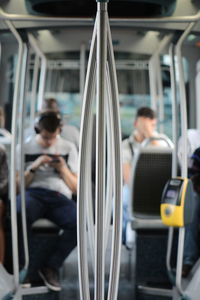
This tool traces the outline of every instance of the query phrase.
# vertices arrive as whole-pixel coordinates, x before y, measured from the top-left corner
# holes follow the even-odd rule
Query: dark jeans
[[[28,232],[30,232],[32,223],[41,218],[45,218],[51,221],[60,227],[63,231],[59,238],[57,243],[55,252],[49,257],[47,262],[45,262],[45,266],[57,269],[60,267],[65,259],[75,247],[77,243],[76,220],[76,203],[58,192],[52,191],[47,189],[39,188],[28,188],[25,195],[26,199],[26,204],[27,224]],[[18,219],[20,219],[21,211],[21,199],[19,195],[17,198],[17,203]]]

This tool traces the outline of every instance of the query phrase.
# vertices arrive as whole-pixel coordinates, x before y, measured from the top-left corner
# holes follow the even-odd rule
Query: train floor
[[[141,291],[135,286],[143,283],[142,280],[151,282],[153,278],[154,285],[156,279],[160,279],[160,281],[166,281],[165,266],[165,252],[161,255],[159,252],[160,260],[158,258],[157,245],[162,243],[164,250],[166,236],[162,234],[158,235],[154,239],[152,235],[143,234],[138,239],[138,245],[141,249],[136,253],[135,249],[127,250],[125,246],[122,246],[120,272],[119,286],[118,293],[118,300],[169,300],[173,298],[168,297],[151,295]],[[66,260],[60,273],[62,289],[60,293],[53,292],[49,292],[45,294],[39,294],[22,296],[24,300],[80,300],[78,276],[78,271],[77,248],[75,248]],[[37,273],[32,266],[38,267],[39,261],[48,256],[47,248],[50,248],[52,242],[55,243],[56,235],[48,235],[36,235],[30,255],[30,261],[33,265],[30,264],[30,269],[32,269],[32,276],[34,284],[38,285],[42,284]],[[105,300],[107,297],[107,292],[109,277],[110,258],[111,248],[109,245],[106,253],[105,274]],[[93,299],[94,291],[94,284],[92,259],[89,259],[90,289],[91,299]],[[153,258],[153,264],[158,261],[158,267],[152,266],[148,260]],[[137,272],[137,279],[134,277]],[[150,248],[150,244],[152,244],[152,249]]]
[[[64,265],[60,273],[60,275],[62,286],[62,291],[59,293],[49,292],[48,294],[38,295],[24,296],[23,299],[28,300],[67,300],[80,300],[78,277],[77,249],[75,249],[66,260]],[[146,295],[142,293],[135,292],[135,285],[134,270],[135,264],[134,249],[132,252],[128,250],[123,246],[122,249],[121,260],[120,275],[118,295],[118,300],[170,300],[170,297],[164,297],[152,295]],[[94,299],[94,290],[93,275],[92,266],[90,262],[89,266],[90,274],[90,289],[91,299]],[[110,254],[108,250],[108,255],[106,258],[106,284],[105,289],[107,294],[108,279],[109,265],[109,256]],[[106,300],[106,293],[105,298]]]
[[[49,292],[48,294],[38,295],[24,296],[23,299],[30,300],[62,300],[66,299],[71,300],[79,300],[80,298],[79,292],[78,273],[77,253],[77,249],[75,249],[66,260],[64,265],[60,273],[61,282],[62,286],[62,291],[59,293]],[[130,264],[134,264],[133,258],[130,251],[128,251],[122,246],[122,256],[120,274],[119,291],[118,295],[118,299],[125,300],[133,300],[134,288],[133,279]],[[91,300],[93,297],[94,289],[92,265],[90,262],[89,266],[90,280],[90,286]],[[107,290],[108,281],[109,263],[109,257],[107,257],[106,260],[107,261],[106,266],[107,266],[106,271],[106,283],[105,290]]]

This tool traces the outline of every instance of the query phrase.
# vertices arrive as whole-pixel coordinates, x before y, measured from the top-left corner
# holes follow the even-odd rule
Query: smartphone
[[[60,162],[60,161],[58,157],[60,156],[55,156],[53,157],[52,158],[52,162]]]

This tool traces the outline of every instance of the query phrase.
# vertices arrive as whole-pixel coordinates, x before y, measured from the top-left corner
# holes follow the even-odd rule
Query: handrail
[[[20,107],[19,118],[21,120],[19,123],[19,135],[20,157],[20,172],[19,170],[20,178],[20,188],[21,200],[22,222],[23,242],[24,246],[25,260],[24,271],[22,275],[22,281],[26,275],[29,263],[29,259],[28,242],[27,233],[26,212],[25,191],[24,165],[24,146],[23,148],[24,140],[24,135],[25,105],[26,105],[25,101],[26,79],[27,68],[27,64],[28,52],[27,46],[24,42],[23,47],[23,56],[22,67],[21,80],[21,84],[19,102]]]
[[[89,277],[87,261],[87,247],[86,224],[86,209],[87,193],[85,187],[87,184],[87,179],[85,173],[88,167],[87,161],[88,157],[87,155],[88,151],[88,143],[90,127],[92,123],[92,101],[93,91],[92,87],[94,86],[95,73],[96,65],[95,57],[96,29],[96,21],[95,24],[91,44],[90,54],[89,55],[88,66],[85,83],[84,98],[83,96],[82,114],[80,132],[80,139],[79,162],[79,169],[78,188],[77,217],[77,234],[78,262],[79,274],[80,296],[81,300],[90,300],[89,283]]]
[[[113,155],[114,151],[114,142],[112,138],[112,134],[110,133],[114,132],[113,120],[112,107],[112,98],[111,85],[109,73],[109,67],[107,63],[106,75],[107,75],[106,79],[107,87],[107,93],[106,97],[107,109],[106,119],[107,123],[107,157],[109,157],[107,169],[106,194],[106,199],[105,220],[105,252],[107,247],[111,220],[112,211],[113,207],[113,201],[110,199],[113,199],[114,195],[113,187],[114,169]]]
[[[83,96],[84,90],[85,78],[85,74],[86,58],[86,47],[85,43],[82,43],[80,49],[80,94],[82,98]]]
[[[179,77],[179,87],[180,93],[181,113],[181,129],[183,137],[183,141],[182,146],[183,147],[182,164],[181,173],[182,177],[187,177],[187,172],[188,174],[187,167],[187,112],[186,101],[187,101],[185,84],[184,75],[184,70],[183,66],[181,50],[183,42],[191,31],[195,24],[194,22],[188,25],[188,26],[178,41],[176,47],[177,62]]]
[[[111,105],[113,117],[113,124],[114,130],[113,135],[114,151],[113,168],[115,171],[116,176],[113,184],[114,190],[115,203],[113,213],[113,224],[114,228],[113,230],[112,249],[111,258],[110,275],[108,291],[108,300],[117,300],[120,266],[121,247],[122,231],[122,175],[122,161],[121,138],[120,115],[119,109],[118,88],[116,70],[115,64],[113,47],[111,34],[108,17],[107,16],[108,36],[108,61],[111,90],[113,96],[109,99],[113,100]]]
[[[95,226],[94,213],[93,192],[92,171],[93,163],[92,159],[93,155],[92,149],[93,137],[93,125],[94,119],[92,120],[93,116],[91,113],[91,124],[92,124],[91,128],[89,128],[88,132],[88,136],[90,137],[87,144],[88,148],[87,155],[87,166],[86,173],[85,175],[87,179],[86,192],[86,197],[87,209],[86,207],[87,213],[87,222],[88,238],[90,249],[91,258],[93,270],[93,275],[94,273],[94,264],[95,258],[94,260],[95,250],[94,242],[95,238]],[[92,94],[93,96],[90,98],[94,99],[95,97],[94,85],[93,87]],[[96,73],[96,67],[95,69],[95,75]]]
[[[175,47],[172,43],[169,49],[170,61],[171,61],[170,68],[171,87],[172,93],[172,138],[174,146],[174,150],[172,160],[172,177],[178,176],[177,175],[177,171],[178,161],[177,157],[178,149],[178,108],[176,83],[175,64],[174,56],[175,48]]]
[[[164,102],[163,93],[162,76],[159,56],[161,52],[170,42],[172,38],[172,34],[169,35],[163,38],[159,45],[159,46],[152,56],[150,60],[150,61],[155,68],[155,74],[157,86],[157,90],[156,99],[158,103],[159,101],[158,112],[159,128],[161,133],[163,133],[164,129],[164,123],[163,125],[164,117]],[[153,108],[156,109],[156,107]]]
[[[36,53],[41,59],[40,79],[39,84],[38,97],[37,110],[40,111],[41,111],[43,102],[44,100],[45,84],[47,65],[47,59],[45,55],[40,48],[37,43],[37,41],[32,34],[29,33],[28,35],[29,41],[32,47]]]
[[[95,292],[94,299],[99,300],[104,300],[105,262],[106,244],[108,233],[108,228],[105,228],[109,222],[113,199],[115,203],[113,209],[113,224],[112,249],[109,284],[108,299],[116,300],[117,297],[120,261],[121,237],[122,213],[121,193],[122,187],[121,142],[121,137],[119,111],[118,90],[111,35],[109,26],[107,10],[107,3],[103,2],[97,4],[98,8],[92,40],[85,86],[81,126],[80,170],[78,190],[78,246],[79,268],[80,295],[82,300],[86,300],[90,299],[87,259],[86,224],[86,209],[84,203],[87,196],[87,192],[89,188],[87,182],[88,178],[87,174],[89,169],[88,164],[90,153],[87,148],[91,146],[89,136],[92,111],[92,104],[94,81],[94,75],[96,75],[96,92],[97,96],[96,103],[97,116],[96,129],[96,174],[95,219],[95,252],[94,257],[95,263],[94,270]],[[105,123],[107,123],[108,138],[111,140],[107,143],[108,155],[108,161],[107,165],[110,172],[107,176],[111,176],[115,169],[116,179],[113,175],[113,182],[109,188],[107,185],[107,198],[106,198],[105,179],[105,151],[106,147],[105,138],[105,134],[106,128]],[[95,44],[97,49],[96,59],[97,69],[97,74],[95,74],[95,60],[94,58]],[[88,232],[91,221],[88,217]],[[110,165],[113,161],[113,166]]]
[[[37,92],[38,77],[39,69],[39,56],[37,55],[35,55],[35,60],[33,72],[33,79],[31,95],[31,99],[30,114],[30,124],[32,128],[34,127],[35,113],[35,107]]]
[[[178,106],[176,88],[176,84],[175,63],[174,55],[175,51],[175,46],[172,42],[169,49],[170,63],[170,76],[171,80],[172,100],[172,137],[174,145],[174,148],[172,156],[172,178],[176,177],[177,176],[178,158],[177,160],[178,146]],[[172,274],[171,261],[170,263],[171,258],[173,239],[174,229],[175,228],[171,227],[169,228],[168,237],[167,247],[166,264],[167,270],[170,277],[172,280]]]
[[[12,240],[13,262],[14,279],[15,289],[17,290],[19,283],[19,270],[18,247],[18,239],[17,224],[16,201],[16,163],[15,154],[17,142],[17,119],[19,98],[20,82],[20,77],[22,64],[23,50],[23,44],[22,40],[20,36],[11,22],[7,20],[6,23],[8,27],[17,40],[18,44],[18,58],[16,70],[16,74],[14,92],[13,99],[12,122],[12,126],[11,133],[12,131],[11,150],[11,166],[10,173],[11,179],[10,177],[11,182],[10,186],[11,190],[11,218]]]
[[[155,137],[157,136],[145,139],[141,144],[141,147],[145,147],[153,141],[158,140],[158,141],[160,140],[166,142],[166,143],[168,146],[168,147],[173,149],[174,148],[174,144],[171,141],[167,136],[165,137],[164,135],[163,137],[161,136]]]
[[[187,168],[187,121],[186,92],[184,78],[184,72],[182,59],[181,50],[183,43],[186,38],[191,31],[195,24],[193,21],[192,23],[188,25],[188,26],[178,41],[176,47],[177,60],[179,76],[179,88],[180,92],[181,114],[181,131],[183,138],[183,142],[182,146],[183,148],[182,163],[181,174],[183,178],[187,177],[188,173]],[[176,286],[179,292],[183,294],[183,290],[181,284],[181,278],[183,259],[183,253],[184,241],[185,233],[185,229],[184,227],[179,229],[178,249],[177,254],[176,278]]]
[[[163,122],[164,118],[164,114],[162,88],[161,77],[162,79],[160,65],[159,56],[162,50],[168,45],[172,38],[172,34],[169,35],[163,38],[158,47],[151,57],[149,61],[149,74],[150,88],[151,102],[151,106],[155,111],[157,107],[157,96],[161,95],[162,95],[161,101],[162,100],[160,105],[159,103],[159,121]],[[163,125],[161,122],[161,126],[163,127]],[[163,132],[163,130],[160,131]],[[158,91],[158,95],[157,94]]]
[[[97,114],[96,141],[96,184],[95,207],[95,262],[94,295],[94,300],[104,300],[104,277],[105,261],[104,230],[105,204],[105,146],[106,148],[105,139],[105,117],[106,113],[105,96],[105,83],[106,73],[107,51],[107,34],[106,21],[107,3],[99,3],[98,1],[97,6],[97,65],[97,76],[96,80],[97,94],[96,101],[97,105],[97,109],[96,116]]]

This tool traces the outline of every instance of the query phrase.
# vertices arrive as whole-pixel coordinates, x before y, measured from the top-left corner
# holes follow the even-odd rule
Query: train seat
[[[148,291],[149,282],[150,283],[159,290],[157,292],[163,295],[163,289],[160,288],[164,284],[169,282],[165,266],[165,262],[167,243],[167,227],[162,224],[160,216],[160,203],[163,190],[166,182],[171,176],[172,154],[172,148],[150,147],[145,148],[141,148],[135,155],[134,154],[131,192],[130,211],[131,216],[127,232],[126,240],[130,243],[127,246],[136,250],[136,263],[134,273],[135,271],[136,285],[136,293],[140,293]],[[134,237],[131,245],[130,237]],[[166,293],[171,292],[167,290]]]
[[[32,228],[33,232],[38,233],[58,233],[60,229],[56,224],[47,219],[41,219],[37,220],[37,221],[33,223]]]
[[[160,202],[163,190],[166,183],[169,178],[171,178],[172,150],[173,149],[161,147],[148,147],[146,148],[141,148],[139,152],[135,156],[133,160],[133,170],[131,191],[131,218],[132,228],[136,229],[139,228],[152,228],[163,227],[160,216]]]

